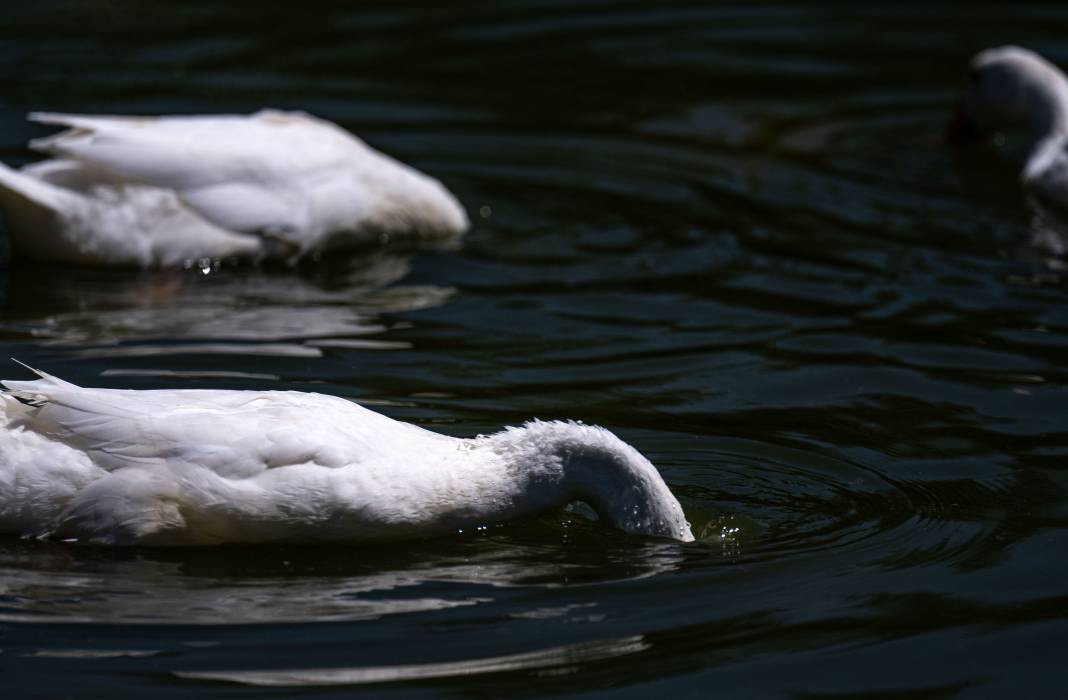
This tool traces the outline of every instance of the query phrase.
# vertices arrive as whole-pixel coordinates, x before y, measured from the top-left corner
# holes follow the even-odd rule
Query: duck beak
[[[976,142],[984,136],[983,132],[975,122],[966,114],[960,101],[955,103],[953,115],[945,128],[944,137],[945,143],[954,146],[962,146]]]

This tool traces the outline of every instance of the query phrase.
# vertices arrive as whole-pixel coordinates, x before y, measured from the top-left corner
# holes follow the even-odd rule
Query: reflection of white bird
[[[44,261],[105,265],[168,266],[203,258],[293,258],[307,252],[370,244],[385,238],[414,240],[454,238],[465,231],[469,222],[459,202],[436,180],[374,150],[338,126],[306,114],[267,110],[248,116],[105,117],[38,113],[30,116],[35,121],[69,127],[65,132],[31,142],[31,146],[56,157],[16,171],[0,164],[0,199],[16,251]]]
[[[466,440],[445,436],[385,417],[340,398],[299,392],[85,389],[42,373],[37,381],[4,381],[9,393],[2,394],[6,425],[0,429],[0,531],[113,544],[179,545],[230,542],[323,540],[378,540],[419,536],[482,526],[551,509],[576,500],[587,501],[607,524],[628,532],[692,541],[693,537],[680,506],[651,462],[603,428],[572,423],[535,421],[488,436]]]
[[[959,143],[970,141],[997,130],[1022,129],[1029,131],[1029,152],[1021,177],[1028,190],[1055,204],[1068,206],[1068,81],[1058,68],[1034,52],[1013,45],[981,51],[971,60],[969,78],[946,133],[950,141]]]

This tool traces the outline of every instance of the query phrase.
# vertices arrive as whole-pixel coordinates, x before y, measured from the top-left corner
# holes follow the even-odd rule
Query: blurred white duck
[[[969,78],[947,131],[947,137],[952,143],[968,142],[996,130],[1025,129],[1029,132],[1029,146],[1027,160],[1021,175],[1022,182],[1030,191],[1055,204],[1068,207],[1068,79],[1057,67],[1032,51],[1014,45],[983,50],[971,59]]]
[[[39,372],[40,380],[4,382],[0,436],[0,531],[106,544],[188,545],[239,542],[395,539],[466,529],[549,510],[577,500],[587,502],[608,525],[633,533],[693,541],[681,507],[653,465],[638,452],[603,428],[572,423],[535,421],[488,436],[466,440],[445,436],[385,417],[340,398],[310,393],[195,390],[132,390],[86,389]]]
[[[468,220],[463,208],[441,183],[377,151],[334,124],[303,113],[267,110],[251,115],[132,117],[34,113],[30,120],[70,128],[58,134],[31,142],[31,147],[56,157],[16,171],[0,164],[0,200],[16,252],[38,260],[93,265],[172,266],[203,258],[293,259],[307,252],[375,243],[384,238],[415,240],[453,238],[467,230]]]

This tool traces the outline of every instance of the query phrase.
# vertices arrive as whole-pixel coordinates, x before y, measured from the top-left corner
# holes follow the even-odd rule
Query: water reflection
[[[1063,274],[1065,255],[1068,251],[1068,218],[1061,208],[1027,192],[1020,180],[1019,174],[1023,160],[1018,143],[1005,144],[993,140],[955,149],[952,154],[956,175],[970,197],[983,203],[985,212],[998,212],[1009,219],[989,227],[987,235],[1007,248],[1015,259],[1039,262],[1050,271]]]
[[[452,293],[450,288],[432,285],[406,285],[401,282],[410,270],[410,256],[383,251],[315,268],[271,269],[226,266],[203,273],[199,269],[150,271],[60,269],[19,264],[8,269],[5,302],[5,319],[0,325],[0,333],[9,339],[26,338],[56,357],[112,360],[185,354],[320,357],[325,346],[361,349],[402,349],[408,346],[379,338],[388,330],[380,315],[435,307],[445,303]],[[121,374],[122,368],[109,367],[110,374]],[[148,369],[132,369],[143,375]],[[158,368],[165,376],[169,370]]]
[[[1068,217],[1064,211],[1049,205],[1034,197],[1029,197],[1026,202],[1031,214],[1030,226],[1031,236],[1030,245],[1037,253],[1045,256],[1050,269],[1063,273],[1066,265],[1065,257],[1068,252]]]
[[[257,686],[312,686],[351,685],[479,675],[512,671],[530,671],[555,668],[557,674],[576,670],[574,666],[643,652],[651,646],[639,635],[624,638],[591,641],[512,654],[436,663],[345,668],[211,671],[179,671],[174,673],[178,678],[225,681]]]
[[[597,525],[551,520],[509,528],[515,535],[456,536],[402,547],[228,547],[176,550],[117,550],[11,539],[0,540],[0,567],[6,572],[0,594],[0,620],[28,622],[82,622],[199,624],[203,625],[357,620],[496,603],[498,588],[552,588],[639,579],[675,570],[682,562],[683,550],[671,543],[643,541],[619,542],[605,535]],[[543,538],[552,532],[566,544],[563,548]],[[567,607],[540,617],[568,617]]]

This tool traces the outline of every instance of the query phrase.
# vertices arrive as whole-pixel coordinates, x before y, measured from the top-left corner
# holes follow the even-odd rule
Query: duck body
[[[139,117],[95,116],[37,113],[29,115],[36,122],[66,127],[66,131],[31,142],[31,147],[55,157],[17,170],[0,164],[0,201],[16,252],[43,261],[94,265],[173,266],[201,258],[294,259],[308,253],[373,244],[385,239],[414,241],[451,239],[463,234],[469,224],[462,206],[438,181],[376,151],[336,125],[303,113],[266,110],[250,115]]]
[[[489,436],[467,439],[445,436],[385,417],[341,398],[301,392],[88,389],[45,375],[34,381],[4,381],[4,425],[0,430],[0,532],[117,545],[190,545],[232,542],[326,541],[374,541],[426,536],[519,518],[581,500],[590,504],[607,524],[629,532],[691,541],[693,536],[678,503],[651,462],[603,428],[572,423],[536,421]]]
[[[947,132],[950,142],[967,142],[993,132],[1005,130],[1025,130],[1029,137],[1026,161],[1020,175],[1023,186],[1046,203],[1068,209],[1068,79],[1060,69],[1033,51],[1015,46],[1004,46],[984,50],[974,56],[970,63],[969,76]]]

